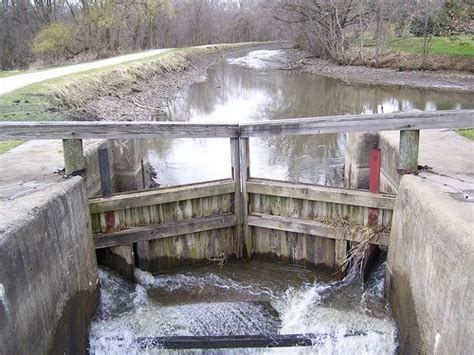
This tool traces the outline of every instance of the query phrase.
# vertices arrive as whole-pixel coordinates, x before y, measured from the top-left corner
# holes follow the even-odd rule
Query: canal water
[[[365,86],[349,85],[339,80],[278,69],[287,67],[287,53],[281,50],[258,50],[232,58],[220,58],[207,71],[206,80],[192,85],[180,93],[178,97],[170,102],[165,116],[159,118],[163,120],[199,122],[245,122],[272,119],[370,113],[386,113],[416,109],[427,111],[468,108],[474,108],[474,102],[471,95],[382,86]],[[327,134],[314,136],[250,138],[251,164],[251,176],[257,177],[299,182],[342,186],[346,139],[346,134]],[[228,139],[185,139],[165,140],[150,140],[150,161],[157,173],[157,183],[168,186],[226,178],[230,177],[230,151]]]
[[[140,353],[144,351],[134,340],[139,337],[174,336],[249,335],[295,334],[308,333],[315,334],[313,346],[287,349],[260,349],[234,350],[234,353],[273,353],[330,354],[364,353],[369,354],[394,354],[396,347],[396,328],[387,305],[383,298],[383,277],[385,266],[381,261],[364,283],[356,274],[352,274],[343,281],[334,281],[329,275],[298,266],[258,260],[248,262],[230,262],[224,265],[211,264],[164,275],[154,275],[136,269],[137,284],[132,284],[104,269],[100,269],[101,302],[99,311],[90,331],[90,351],[95,354]],[[153,354],[159,350],[149,350]]]
[[[248,349],[243,353],[380,354],[395,354],[397,345],[396,328],[383,294],[385,264],[382,258],[365,281],[354,271],[342,281],[336,281],[331,275],[298,266],[257,260],[246,263],[230,262],[223,265],[210,264],[156,276],[136,269],[136,283],[132,284],[106,269],[100,269],[101,298],[100,307],[90,329],[90,352],[94,354],[143,353],[143,349],[135,341],[136,337],[283,334],[308,333],[316,334],[312,347],[285,349]],[[231,58],[219,58],[208,71],[206,79],[187,88],[169,104],[167,115],[158,119],[178,121],[246,122],[257,120],[344,114],[392,112],[412,109],[427,110],[474,108],[474,103],[468,96],[398,88],[347,85],[341,81],[280,70],[288,60],[286,53],[280,50],[248,52]],[[339,186],[343,184],[343,170],[346,136],[333,134],[299,137],[251,139],[251,176]],[[175,185],[230,177],[230,152],[228,139],[150,140],[150,160],[157,173],[157,181],[163,186]],[[226,352],[241,354],[241,349]],[[204,352],[220,354],[221,350]],[[164,352],[151,349],[148,353]]]

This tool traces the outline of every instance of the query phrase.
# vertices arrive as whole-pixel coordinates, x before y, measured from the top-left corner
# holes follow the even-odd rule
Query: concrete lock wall
[[[98,304],[98,287],[96,255],[92,236],[88,206],[88,197],[101,195],[101,183],[98,159],[98,149],[108,148],[113,192],[138,189],[149,186],[150,180],[146,141],[129,140],[117,142],[112,140],[88,140],[84,142],[87,180],[77,177],[65,179],[54,171],[64,166],[61,140],[46,141],[31,141],[1,155],[0,204],[0,353],[86,353],[88,343],[88,326]]]
[[[98,284],[97,267],[89,221],[86,190],[81,178],[76,177],[53,185],[34,193],[6,202],[2,202],[0,225],[0,342],[1,353],[8,354],[57,353],[76,353],[85,352],[88,342],[88,325],[98,303]]]
[[[387,280],[387,290],[399,332],[400,353],[405,354],[468,354],[474,347],[474,277],[472,273],[474,269],[474,204],[459,199],[455,194],[441,191],[439,187],[429,183],[417,176],[403,176],[396,201],[388,257]]]
[[[397,173],[399,132],[381,132],[377,134],[350,134],[345,169],[345,181],[347,186],[354,188],[368,188],[369,152],[371,147],[376,145],[382,150],[380,191],[398,193],[394,213],[388,257],[386,294],[389,299],[399,331],[400,353],[467,354],[474,346],[474,283],[470,270],[474,270],[474,205],[463,198],[458,189],[442,187],[444,183],[457,185],[464,190],[472,189],[466,181],[472,181],[472,143],[452,132],[434,131],[421,131],[420,164],[434,167],[434,172],[446,174],[447,178],[428,176],[424,178],[412,175],[402,176]]]

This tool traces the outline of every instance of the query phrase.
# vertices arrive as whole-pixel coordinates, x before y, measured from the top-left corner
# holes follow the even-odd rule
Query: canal
[[[344,354],[348,353],[395,354],[397,347],[397,332],[389,306],[383,296],[385,265],[383,250],[372,270],[365,278],[355,270],[350,270],[344,281],[336,280],[332,274],[299,266],[261,260],[245,262],[228,261],[223,258],[212,260],[206,265],[178,270],[172,273],[155,275],[135,269],[136,283],[130,283],[104,268],[100,269],[101,304],[90,330],[90,352],[95,354],[118,353],[140,353],[144,351],[135,341],[136,337],[236,335],[317,333],[312,347],[293,349],[247,349],[247,353],[279,353]],[[169,103],[166,115],[156,118],[160,120],[199,122],[244,122],[269,119],[369,113],[384,113],[408,110],[428,110],[474,108],[474,103],[468,95],[382,86],[356,86],[332,79],[284,70],[289,54],[280,50],[259,50],[218,59],[208,70],[205,79],[188,87]],[[343,169],[347,137],[343,133],[313,136],[251,139],[251,175],[255,177],[338,186],[343,186]],[[150,161],[157,174],[156,179],[161,186],[170,186],[230,177],[230,151],[228,139],[202,139],[150,140]],[[216,350],[205,353],[222,353]]]

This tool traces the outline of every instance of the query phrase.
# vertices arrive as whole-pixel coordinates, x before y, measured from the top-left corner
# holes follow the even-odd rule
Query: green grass
[[[474,140],[474,129],[460,129],[462,130],[458,130],[458,132],[460,135],[465,137],[471,140]]]
[[[11,140],[9,141],[0,141],[0,154],[4,153],[13,148],[25,142],[21,140]]]
[[[433,37],[429,54],[444,55],[448,55],[464,57],[469,57],[474,56],[474,36],[470,35],[462,35],[464,36]],[[392,48],[405,52],[422,53],[423,49],[423,38],[414,37],[410,38],[397,39],[391,42]]]
[[[20,73],[24,73],[21,71],[0,71],[0,79],[3,78],[4,78],[20,74]]]

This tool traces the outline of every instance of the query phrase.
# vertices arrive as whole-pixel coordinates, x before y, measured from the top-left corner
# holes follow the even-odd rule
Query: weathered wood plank
[[[209,349],[250,348],[262,348],[304,346],[314,346],[315,342],[322,339],[332,337],[331,333],[322,334],[292,334],[252,335],[211,336],[183,336],[161,337],[139,337],[134,341],[144,350],[161,349],[173,349],[177,350],[184,349]],[[347,332],[344,336],[348,337],[364,335],[366,333],[356,332]]]
[[[329,133],[360,132],[370,132],[396,130],[445,129],[474,128],[474,110],[448,110],[433,112],[413,112],[386,114],[336,116],[274,120],[253,123],[235,124],[176,122],[118,122],[114,121],[58,122],[33,122],[29,121],[19,122],[0,122],[0,140],[23,139],[27,140],[42,139],[81,139],[114,138],[210,138],[220,137],[241,138],[269,136],[281,136]]]
[[[145,227],[138,227],[113,233],[101,234],[94,235],[95,249],[110,247],[118,245],[127,245],[136,242],[167,238],[187,234],[195,233],[217,229],[232,227],[236,225],[236,216],[233,214],[227,214],[223,215],[207,217],[157,225],[152,225]]]
[[[247,258],[251,257],[253,253],[253,243],[250,229],[248,223],[249,199],[249,195],[247,190],[248,186],[248,182],[250,178],[250,158],[249,139],[240,139],[240,169],[241,177],[240,177],[242,189],[241,198],[241,205],[243,229],[243,236]]]
[[[393,210],[394,205],[395,195],[387,194],[374,194],[367,191],[312,185],[260,179],[251,179],[246,186],[249,193],[293,198],[294,199],[317,201],[358,206],[369,207]]]
[[[36,139],[88,139],[149,138],[202,138],[235,137],[239,137],[239,124],[209,123],[171,122],[134,122],[100,121],[70,122],[66,121],[56,122],[52,121],[36,122],[0,122],[0,140],[17,139],[33,140]]]
[[[356,242],[362,241],[359,235],[355,235],[349,236],[344,234],[342,229],[315,221],[303,220],[292,218],[259,214],[252,214],[248,216],[248,222],[250,226],[278,230],[303,234],[338,240],[346,240]],[[389,233],[382,233],[371,240],[371,244],[388,246],[390,237]]]
[[[347,240],[335,240],[334,257],[335,258],[334,262],[337,273],[339,277],[343,277],[342,267],[347,257],[347,244],[348,244]]]
[[[75,176],[81,176],[85,177],[85,168],[86,164],[83,149],[83,143],[81,139],[63,139],[63,150],[65,169],[65,174]]]
[[[399,157],[397,169],[397,172],[402,175],[407,174],[411,174],[415,173],[418,169],[419,142],[420,134],[419,130],[407,131],[400,131],[399,152]]]
[[[273,120],[254,123],[245,123],[240,125],[240,137],[246,137],[279,136],[302,135],[329,133],[362,132],[372,132],[396,130],[409,130],[455,128],[472,128],[474,125],[474,110],[450,110],[448,111],[426,112],[414,112],[368,115],[354,115],[288,119]]]
[[[231,152],[232,176],[235,184],[234,205],[234,212],[236,215],[237,220],[237,224],[235,230],[234,251],[238,257],[243,257],[243,233],[242,210],[242,193],[240,159],[240,139],[231,138],[230,142]]]
[[[150,190],[114,195],[110,197],[89,199],[89,207],[91,213],[98,213],[137,207],[147,206],[194,199],[213,196],[235,193],[235,185],[233,181],[229,180],[221,180],[212,182],[159,189],[155,190]]]
[[[110,196],[112,192],[112,188],[110,172],[109,157],[108,150],[107,148],[103,148],[98,150],[98,158],[100,175],[101,183],[102,196]]]

